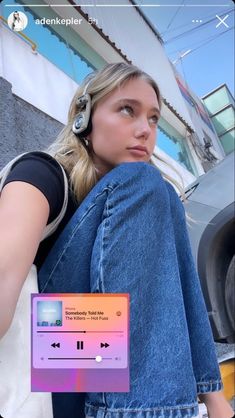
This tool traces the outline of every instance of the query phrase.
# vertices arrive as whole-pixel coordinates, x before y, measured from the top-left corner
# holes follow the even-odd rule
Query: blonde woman
[[[190,418],[198,414],[197,395],[206,403],[210,418],[230,418],[234,414],[221,392],[222,386],[212,336],[198,278],[193,262],[186,229],[184,209],[174,189],[151,163],[161,106],[161,97],[158,87],[152,78],[134,66],[123,63],[108,65],[102,70],[89,76],[76,93],[69,110],[68,123],[57,140],[50,148],[51,157],[43,153],[30,153],[17,162],[6,181],[0,200],[0,226],[1,234],[0,253],[1,291],[0,298],[1,336],[9,326],[20,290],[31,264],[34,260],[39,270],[39,285],[42,292],[101,292],[130,294],[130,393],[87,393],[83,405],[83,394],[56,395],[54,399],[54,418],[77,417],[112,418]],[[58,161],[62,164],[67,173],[71,188],[67,212],[58,230],[49,238],[39,245],[41,236],[46,224],[57,216],[63,202],[63,176]]]
[[[21,31],[25,28],[25,24],[23,20],[18,11],[16,11],[13,13],[12,30],[15,31]]]

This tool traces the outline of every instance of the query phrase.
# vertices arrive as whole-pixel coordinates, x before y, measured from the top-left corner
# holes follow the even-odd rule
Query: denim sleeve
[[[196,269],[191,249],[186,223],[184,208],[173,187],[167,183],[171,204],[171,211],[175,234],[175,242],[180,273],[181,283],[190,341],[193,367],[197,386],[197,393],[204,393],[222,390],[222,385],[218,362],[216,356],[212,332],[202,292],[199,278]]]

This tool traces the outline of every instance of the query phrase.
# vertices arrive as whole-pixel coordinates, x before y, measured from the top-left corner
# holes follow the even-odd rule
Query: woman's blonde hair
[[[107,65],[102,69],[93,73],[86,77],[76,92],[70,106],[68,116],[68,123],[60,133],[54,143],[46,150],[57,159],[63,166],[69,175],[71,186],[75,197],[78,203],[82,201],[97,182],[99,178],[88,148],[84,144],[84,135],[74,135],[72,128],[73,124],[80,111],[77,104],[78,98],[83,95],[86,86],[86,91],[91,97],[91,116],[101,100],[107,95],[130,80],[139,78],[144,80],[151,85],[155,92],[161,109],[161,95],[157,84],[149,75],[133,65],[125,63],[116,63]],[[183,190],[179,183],[161,170],[164,178],[174,184],[179,190],[182,196]],[[155,157],[161,159],[155,153]],[[155,165],[153,161],[150,161],[151,164]]]

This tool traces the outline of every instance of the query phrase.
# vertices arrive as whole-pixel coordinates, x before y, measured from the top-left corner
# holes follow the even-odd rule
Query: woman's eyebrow
[[[123,98],[119,100],[118,99],[117,104],[122,104],[127,102],[140,107],[142,105],[141,102],[135,99],[127,98]],[[160,112],[159,108],[155,107],[154,107],[149,110],[156,112],[159,116],[160,118]]]

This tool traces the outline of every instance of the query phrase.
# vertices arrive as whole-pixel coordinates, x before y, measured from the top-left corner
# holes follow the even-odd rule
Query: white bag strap
[[[44,229],[41,241],[42,241],[49,236],[55,231],[62,219],[65,213],[67,208],[68,198],[68,182],[66,174],[64,169],[61,164],[57,161],[61,168],[63,174],[64,182],[64,199],[62,207],[60,212],[58,216],[49,224]],[[23,156],[29,154],[27,153],[22,153],[10,161],[0,172],[0,192],[1,192],[4,184],[10,172],[12,167],[17,160],[18,160]]]

